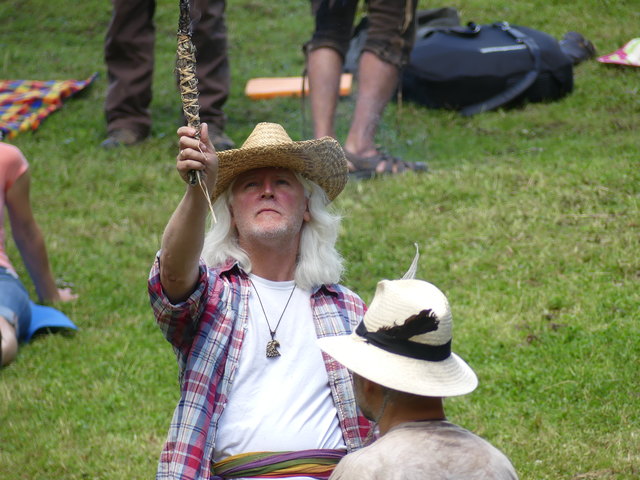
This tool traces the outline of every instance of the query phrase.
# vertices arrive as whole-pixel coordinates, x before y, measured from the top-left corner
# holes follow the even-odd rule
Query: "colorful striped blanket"
[[[95,73],[85,80],[40,81],[28,80],[0,80],[0,138],[13,138],[20,132],[37,129],[43,120],[49,115],[60,108],[65,99],[82,90],[93,82],[98,75]]]

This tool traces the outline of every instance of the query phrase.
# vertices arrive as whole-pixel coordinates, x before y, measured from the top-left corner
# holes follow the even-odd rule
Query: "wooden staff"
[[[179,19],[176,69],[177,71],[184,115],[187,121],[187,125],[196,129],[196,138],[200,139],[200,129],[201,125],[199,115],[198,92],[197,86],[195,48],[191,39],[192,33],[191,28],[190,9],[189,0],[180,0],[180,14]],[[199,179],[200,172],[193,170],[189,172],[189,183],[194,186]]]
[[[177,36],[178,40],[177,51],[176,69],[178,77],[184,115],[187,121],[187,125],[196,129],[196,139],[200,140],[200,131],[201,125],[199,113],[198,92],[197,86],[195,48],[191,39],[192,35],[189,0],[180,0],[180,9],[179,24]],[[210,195],[206,186],[202,180],[200,171],[190,170],[188,180],[191,185],[199,184],[204,195],[207,200],[213,223],[216,223],[216,218],[211,201]]]

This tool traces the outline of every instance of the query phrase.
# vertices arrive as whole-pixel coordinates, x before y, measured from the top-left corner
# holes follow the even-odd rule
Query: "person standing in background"
[[[383,113],[398,85],[401,69],[408,61],[415,39],[415,15],[417,0],[368,0],[367,5],[368,26],[366,39],[359,59],[358,74],[358,90],[354,113],[344,147],[351,174],[357,178],[367,178],[382,174],[393,174],[408,171],[427,171],[427,165],[422,162],[406,162],[389,154],[375,144],[375,136]],[[309,81],[309,89],[315,139],[325,136],[336,137],[334,124],[339,91],[340,77],[353,32],[353,24],[359,0],[312,0],[312,12],[315,18],[315,30],[311,39],[304,45]]]
[[[152,81],[154,66],[155,28],[154,19],[156,0],[112,0],[113,12],[105,39],[104,50],[108,76],[108,86],[105,104],[105,111],[107,126],[107,138],[101,144],[105,149],[142,143],[151,133],[151,119]],[[224,133],[226,122],[223,106],[228,98],[230,87],[230,72],[227,49],[227,30],[225,20],[226,1],[220,0],[192,0],[191,11],[193,30],[192,38],[196,51],[200,114],[201,121],[209,124],[209,135],[217,151],[222,151],[234,147],[234,142]]]

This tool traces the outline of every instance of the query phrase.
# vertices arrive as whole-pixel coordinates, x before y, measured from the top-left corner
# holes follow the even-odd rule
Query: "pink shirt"
[[[13,271],[14,270],[7,256],[5,249],[5,231],[4,227],[5,213],[5,199],[8,191],[16,181],[28,168],[27,160],[18,148],[12,145],[0,141],[0,185],[1,189],[0,202],[0,267],[5,267]]]

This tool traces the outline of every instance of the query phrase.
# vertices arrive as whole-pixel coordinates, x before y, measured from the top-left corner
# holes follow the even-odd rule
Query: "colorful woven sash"
[[[274,452],[254,452],[234,455],[212,465],[213,480],[217,480],[241,478],[287,478],[301,476],[307,476],[315,479],[324,480],[328,479],[336,465],[345,454],[346,450],[322,449],[314,449],[310,450]]]

